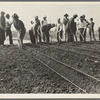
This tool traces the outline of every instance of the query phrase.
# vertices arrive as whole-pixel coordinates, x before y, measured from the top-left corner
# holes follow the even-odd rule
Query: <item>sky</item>
[[[90,18],[93,18],[95,23],[95,30],[97,30],[100,25],[100,2],[0,2],[0,11],[4,11],[7,15],[8,12],[11,16],[15,13],[17,13],[19,15],[19,19],[21,19],[24,23],[27,30],[29,30],[31,26],[30,21],[33,20],[34,22],[34,16],[39,16],[39,18],[41,21],[46,14],[47,18],[47,19],[49,23],[55,23],[57,22],[57,18],[61,18],[61,22],[63,18],[63,16],[66,12],[67,13],[69,14],[69,18],[71,18],[74,14],[78,14],[79,17],[84,14],[86,15],[86,19],[89,21]],[[12,29],[13,30],[15,30],[13,26]],[[11,19],[12,21],[12,16]]]

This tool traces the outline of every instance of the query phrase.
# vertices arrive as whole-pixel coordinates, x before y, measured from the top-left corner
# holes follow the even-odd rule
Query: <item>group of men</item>
[[[93,38],[95,42],[96,40],[94,32],[94,25],[95,23],[93,21],[93,17],[92,19],[91,17],[89,22],[85,19],[85,15],[80,16],[80,17],[77,21],[76,23],[75,19],[79,16],[77,14],[73,15],[73,17],[69,19],[69,15],[67,14],[65,14],[63,20],[63,22],[61,22],[60,18],[57,19],[57,23],[53,24],[47,22],[47,16],[44,16],[42,21],[40,22],[39,18],[37,17],[39,16],[35,16],[35,21],[33,22],[32,20],[31,23],[32,27],[31,28],[29,31],[30,39],[32,43],[32,44],[36,44],[37,46],[37,43],[42,41],[42,38],[40,37],[43,37],[43,41],[49,43],[50,41],[50,36],[49,32],[51,28],[56,27],[56,28],[57,39],[58,43],[62,43],[61,42],[64,34],[65,38],[65,41],[71,42],[78,41],[77,36],[77,34],[79,34],[80,42],[85,42],[86,40],[87,27],[89,30],[90,40],[91,42]],[[7,13],[5,17],[4,14],[5,16],[5,12],[2,11],[1,13],[0,20],[0,45],[4,45],[4,42],[7,35],[8,37],[9,35],[9,40],[10,44],[13,44],[11,28],[11,25],[14,24],[16,30],[19,31],[19,39],[18,41],[21,46],[22,44],[22,43],[26,30],[24,26],[24,24],[20,19],[19,21],[19,16],[16,14],[15,14],[11,17],[13,17],[13,22],[10,21],[10,15],[8,14]],[[6,32],[6,36],[5,35]],[[42,35],[44,36],[41,36]]]
[[[80,42],[86,42],[86,38],[87,28],[89,29],[90,40],[91,42],[93,38],[95,42],[96,40],[94,32],[94,24],[96,23],[93,22],[93,18],[90,18],[90,22],[89,22],[85,19],[85,15],[80,16],[80,17],[77,21],[76,23],[75,20],[78,16],[77,14],[73,15],[73,17],[69,19],[68,18],[69,15],[67,14],[65,14],[63,19],[63,23],[60,22],[60,19],[58,19],[58,26],[57,30],[59,35],[58,35],[60,42],[61,40],[62,36],[61,38],[62,30],[65,36],[65,41],[71,42],[78,41],[77,36],[77,34],[79,34]]]
[[[59,44],[60,42],[61,44],[62,39],[65,38],[65,41],[71,42],[78,41],[77,33],[78,34],[79,34],[80,43],[81,42],[86,42],[87,27],[89,29],[90,41],[94,40],[95,42],[96,40],[94,32],[94,25],[95,23],[93,22],[93,18],[90,18],[90,21],[88,21],[85,19],[85,15],[80,16],[80,17],[77,21],[76,23],[75,19],[79,16],[77,14],[73,15],[73,17],[69,19],[68,17],[70,16],[67,14],[65,14],[63,20],[63,22],[61,22],[60,18],[57,19],[57,23],[55,24],[48,24],[48,23],[46,18],[48,17],[44,16],[42,22],[41,20],[41,23],[37,15],[35,18],[35,22],[31,21],[32,26],[33,25],[30,31],[29,32],[32,44],[33,42],[34,44],[36,39],[38,41],[37,37],[38,39],[39,37],[39,42],[41,42],[41,32],[43,35],[43,40],[44,42],[48,42],[50,41],[49,39],[50,35],[49,32],[51,28],[56,27],[57,40]],[[64,38],[63,36],[64,34]]]
[[[12,39],[11,25],[12,25],[11,21],[10,21],[10,15],[9,14],[6,14],[6,16],[4,16],[5,15],[5,12],[1,11],[1,16],[0,16],[0,45],[2,46],[2,45],[4,45],[4,42],[6,38],[6,36],[9,36],[9,42],[10,42],[10,44],[13,44],[13,40]],[[5,36],[5,35],[7,35]],[[6,33],[6,34],[5,34]]]
[[[20,20],[18,15],[15,13],[12,15],[13,21],[10,20],[10,15],[8,14],[5,15],[5,12],[1,11],[0,16],[0,46],[3,46],[4,44],[4,42],[7,36],[9,36],[9,40],[10,44],[13,44],[12,33],[11,29],[11,25],[13,24],[17,32],[18,40],[18,44],[19,48],[22,48],[23,42],[24,37],[26,32],[26,29],[24,25],[23,21]]]
[[[46,18],[48,17],[44,16],[42,21],[40,22],[39,18],[37,17],[39,16],[35,16],[35,21],[33,21],[35,22],[31,21],[32,26],[30,30],[29,31],[30,39],[32,43],[32,44],[36,44],[37,46],[37,43],[42,41],[41,37],[43,37],[43,41],[49,43],[50,41],[50,36],[49,32],[51,28],[55,27],[55,24],[48,23]],[[44,36],[41,36],[42,35]]]

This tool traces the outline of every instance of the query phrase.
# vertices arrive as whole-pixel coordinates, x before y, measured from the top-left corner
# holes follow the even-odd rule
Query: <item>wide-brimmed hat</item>
[[[63,15],[65,16],[70,16],[67,14],[67,13]]]
[[[84,16],[80,16],[80,19],[84,18],[82,17]]]
[[[5,14],[5,12],[3,11],[1,11],[1,14]]]
[[[6,17],[10,17],[10,15],[8,14],[6,14]]]
[[[12,17],[15,19],[18,19],[19,17],[15,12]]]
[[[73,17],[75,17],[75,18],[79,16],[76,14],[74,14]]]

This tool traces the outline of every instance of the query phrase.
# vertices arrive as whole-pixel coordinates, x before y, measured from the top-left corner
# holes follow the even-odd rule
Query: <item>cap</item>
[[[67,14],[67,13],[63,15],[65,16],[70,16]]]
[[[80,18],[83,18],[83,16],[80,16]]]
[[[93,20],[93,18],[90,18],[90,20]]]
[[[76,14],[74,14],[73,17],[75,17],[75,18],[79,16]]]

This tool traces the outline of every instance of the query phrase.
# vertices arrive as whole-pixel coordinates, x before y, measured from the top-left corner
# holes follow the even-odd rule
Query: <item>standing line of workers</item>
[[[78,41],[78,39],[77,35],[79,35],[80,42],[86,42],[87,28],[89,31],[90,41],[96,41],[95,33],[94,31],[94,27],[95,23],[93,22],[93,18],[90,18],[90,21],[87,21],[85,17],[85,15],[80,16],[78,20],[76,22],[76,20],[78,16],[79,15],[75,14],[69,19],[69,15],[67,14],[68,13],[64,14],[63,22],[62,23],[60,18],[57,19],[57,23],[48,23],[47,18],[47,16],[44,16],[42,21],[40,21],[38,16],[35,16],[35,21],[31,21],[31,26],[32,24],[31,30],[30,28],[29,33],[30,39],[32,43],[33,44],[37,45],[38,42],[42,42],[42,38],[43,36],[43,41],[47,43],[51,42],[50,41],[50,29],[56,27],[56,31],[57,39],[58,43],[61,44],[63,38],[65,38],[65,41],[71,42]],[[18,15],[15,12],[13,16],[12,15],[13,20],[11,23],[10,19],[10,15],[8,14],[7,13],[5,17],[4,14],[5,16],[5,12],[2,11],[1,13],[0,20],[0,45],[4,45],[4,42],[7,36],[9,36],[9,43],[12,44],[13,44],[12,33],[11,29],[11,25],[13,24],[18,34],[18,44],[21,49],[23,45],[23,41],[26,31],[26,29],[24,24],[23,21],[20,20]],[[100,27],[98,28],[99,36],[99,42],[100,40]]]
[[[43,41],[49,43],[50,39],[48,38],[50,38],[50,34],[49,32],[51,28],[56,27],[57,40],[59,44],[60,44],[63,38],[65,38],[65,41],[71,42],[78,41],[78,39],[77,35],[79,35],[80,42],[86,42],[87,28],[89,31],[90,41],[96,41],[94,30],[94,25],[95,23],[93,22],[93,18],[90,18],[90,21],[88,22],[85,17],[85,15],[80,16],[80,17],[76,22],[75,20],[78,16],[77,14],[73,15],[73,17],[69,19],[68,17],[70,16],[67,14],[65,14],[63,20],[63,21],[62,23],[60,18],[57,19],[57,23],[55,24],[50,24],[47,22],[47,18],[48,17],[44,16],[42,21],[41,24],[40,23],[38,27],[40,28],[34,29],[35,26],[36,28],[37,22],[38,21],[34,20],[36,21],[31,24],[35,23],[34,24],[32,29],[31,27],[31,31],[30,29],[29,34],[30,32],[35,35],[33,36],[35,37],[36,32],[39,31],[38,33],[39,33],[37,36],[39,35],[40,37],[42,32],[43,35]],[[33,38],[31,34],[30,36],[31,40]],[[99,27],[98,30],[99,34],[100,33],[99,31]],[[34,44],[34,43],[32,40],[31,42]],[[34,31],[35,29],[35,33]],[[100,41],[100,38],[99,39]]]

